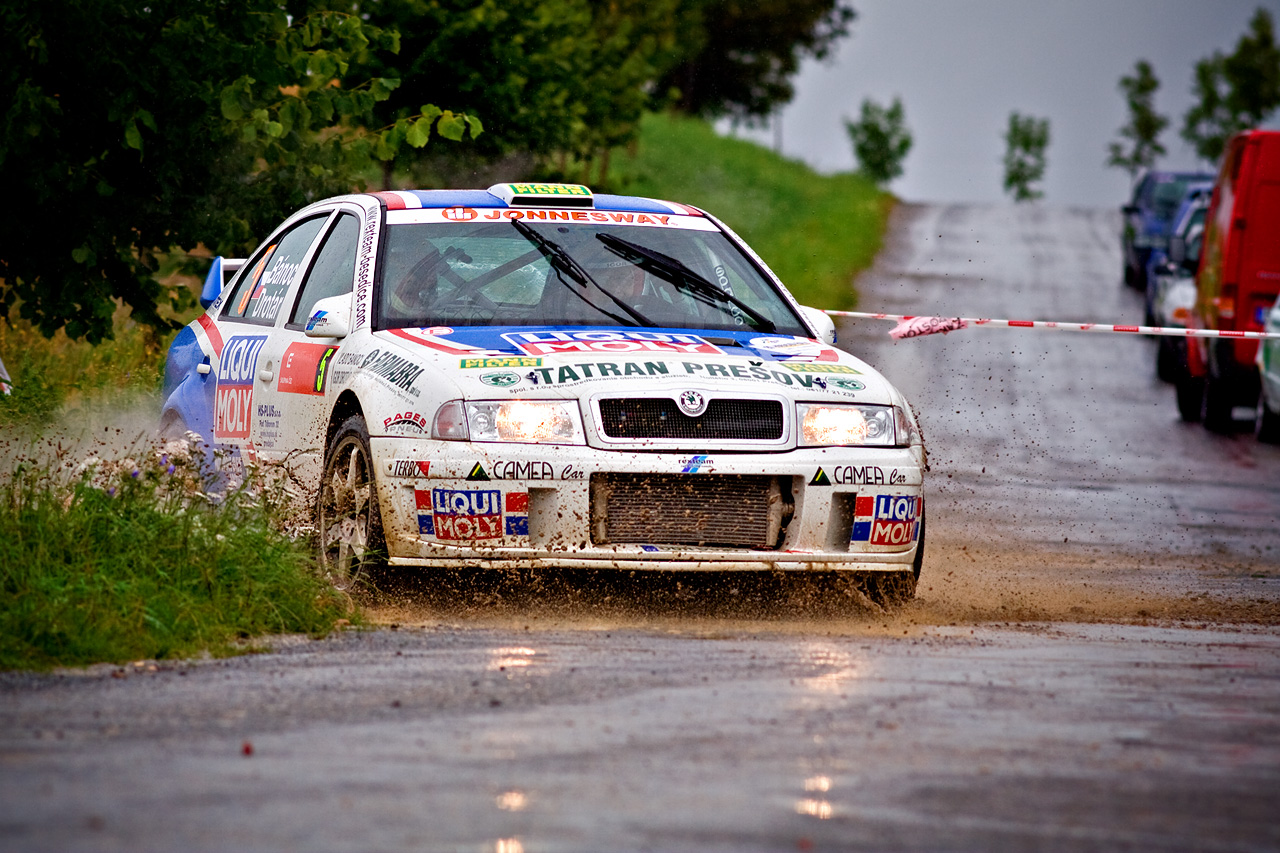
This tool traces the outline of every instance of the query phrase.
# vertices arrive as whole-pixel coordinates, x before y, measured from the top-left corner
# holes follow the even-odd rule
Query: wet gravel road
[[[883,613],[823,584],[766,577],[394,577],[389,595],[365,602],[379,629],[276,641],[273,652],[230,660],[134,665],[44,676],[0,676],[0,850],[433,850],[509,852],[614,850],[1277,850],[1280,838],[1280,450],[1178,424],[1171,390],[1154,380],[1152,344],[1140,339],[981,329],[892,344],[885,323],[842,327],[841,343],[881,367],[917,404],[931,450],[929,549],[917,602]],[[878,266],[859,281],[863,310],[1118,322],[1140,317],[1139,297],[1118,284],[1117,216],[1108,211],[902,206]]]

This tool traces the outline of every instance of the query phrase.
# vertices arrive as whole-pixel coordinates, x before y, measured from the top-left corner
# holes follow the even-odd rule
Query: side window
[[[305,324],[316,302],[322,299],[352,292],[359,233],[359,219],[350,213],[343,213],[327,236],[318,252],[304,283],[289,322],[290,327]]]
[[[268,325],[273,324],[285,299],[289,287],[298,273],[308,250],[328,218],[328,214],[304,220],[279,237],[278,241],[268,246],[254,262],[247,275],[242,275],[223,312],[223,317]]]
[[[1150,176],[1145,176],[1134,189],[1131,200],[1131,205],[1137,206],[1142,203],[1152,180]]]

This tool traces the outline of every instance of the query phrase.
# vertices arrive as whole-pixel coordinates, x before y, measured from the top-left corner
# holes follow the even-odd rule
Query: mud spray
[[[1280,572],[1274,567],[1164,554],[1120,554],[1082,547],[1009,547],[980,534],[985,522],[976,521],[970,526],[938,525],[931,535],[916,598],[903,606],[885,609],[872,602],[854,577],[833,573],[722,573],[442,570],[426,568],[388,569],[355,592],[355,599],[375,625],[415,627],[470,625],[536,630],[629,628],[702,636],[765,633],[884,635],[927,632],[930,628],[997,623],[1081,623],[1280,624]],[[37,464],[71,471],[88,459],[123,460],[154,450],[159,402],[153,396],[133,396],[126,400],[86,403],[66,410],[55,427],[38,435],[0,439],[0,466],[7,473],[17,464]],[[1260,572],[1269,581],[1258,594]]]
[[[855,578],[837,574],[532,571],[526,572],[390,570],[356,596],[375,625],[421,627],[466,625],[531,630],[595,629],[637,629],[711,637],[759,633],[846,635],[925,634],[932,628],[1017,623],[1048,630],[1052,623],[1211,624],[1280,625],[1280,593],[1258,596],[1258,567],[1192,559],[1063,551],[1002,550],[945,540],[931,541],[915,600],[896,608],[881,609],[862,594]],[[1266,588],[1280,591],[1280,576]]]

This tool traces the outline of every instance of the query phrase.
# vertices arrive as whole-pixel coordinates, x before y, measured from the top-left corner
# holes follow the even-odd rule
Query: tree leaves
[[[1160,84],[1147,60],[1139,60],[1135,65],[1133,76],[1122,76],[1118,86],[1124,94],[1130,117],[1129,122],[1118,131],[1123,141],[1110,143],[1107,165],[1125,169],[1133,180],[1140,170],[1151,168],[1158,157],[1165,154],[1166,150],[1158,139],[1170,120],[1154,110],[1154,95]],[[1129,144],[1127,148],[1124,143],[1127,139]]]
[[[1270,12],[1260,6],[1250,21],[1249,30],[1238,40],[1235,51],[1227,55],[1217,52],[1197,62],[1193,86],[1196,102],[1185,114],[1181,136],[1194,146],[1200,157],[1216,163],[1233,133],[1261,125],[1280,105],[1280,48],[1275,41],[1274,24]]]
[[[850,137],[862,173],[881,187],[902,174],[903,168],[902,164],[913,143],[912,136],[906,127],[903,107],[900,98],[896,97],[888,109],[867,98],[862,103],[859,122],[845,120],[846,130]]]
[[[0,311],[19,304],[23,315],[48,335],[60,328],[95,341],[109,334],[117,300],[131,308],[135,319],[165,327],[157,305],[181,300],[179,291],[155,281],[155,254],[203,245],[228,254],[243,254],[287,213],[317,199],[359,187],[373,162],[392,159],[401,148],[426,146],[434,132],[450,141],[477,134],[482,125],[464,113],[447,113],[433,107],[403,122],[388,122],[373,111],[401,85],[393,54],[400,36],[353,14],[346,0],[312,0],[292,19],[278,0],[167,0],[159,5],[73,0],[0,4],[0,109],[7,120],[0,130],[0,176],[13,196],[25,203],[7,208],[0,223]],[[356,62],[386,56],[384,70],[361,77],[351,74]],[[56,221],[25,214],[29,209],[58,211]]]
[[[1044,194],[1036,185],[1043,179],[1046,168],[1046,151],[1049,140],[1049,120],[1022,115],[1015,111],[1010,114],[1005,138],[1006,150],[1004,157],[1004,190],[1011,194],[1016,203],[1040,199]]]

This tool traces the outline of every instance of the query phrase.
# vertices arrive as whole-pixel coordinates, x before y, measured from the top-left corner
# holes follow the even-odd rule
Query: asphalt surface
[[[979,329],[894,344],[883,323],[843,324],[840,343],[880,367],[916,403],[930,448],[929,548],[917,601],[892,613],[876,610],[842,584],[758,576],[394,576],[385,595],[362,600],[377,629],[339,632],[325,639],[277,638],[268,653],[221,661],[146,662],[52,675],[0,675],[0,850],[429,850],[515,852],[610,850],[1277,850],[1280,840],[1280,450],[1178,423],[1171,389],[1154,379],[1154,344],[1135,338]],[[858,282],[864,311],[1134,323],[1142,302],[1119,284],[1118,217],[1110,211],[902,206],[878,265]]]

